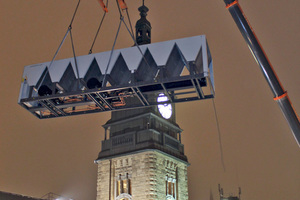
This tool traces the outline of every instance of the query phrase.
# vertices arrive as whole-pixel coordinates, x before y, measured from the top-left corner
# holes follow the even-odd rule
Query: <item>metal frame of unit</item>
[[[157,105],[157,97],[160,93],[164,93],[168,97],[168,101],[163,103],[175,103],[193,101],[206,99],[214,97],[214,84],[212,64],[212,60],[205,36],[201,35],[192,37],[132,47],[123,49],[77,57],[34,65],[26,66],[24,70],[18,103],[40,119],[99,112],[138,108],[143,107]]]

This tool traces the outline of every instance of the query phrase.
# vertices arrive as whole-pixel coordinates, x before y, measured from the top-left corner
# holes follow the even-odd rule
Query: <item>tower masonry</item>
[[[155,200],[166,199],[173,200],[177,199],[184,200],[188,200],[187,175],[187,165],[183,162],[159,151],[155,150],[149,150],[145,151],[137,152],[136,153],[98,161],[97,200],[111,199],[118,200],[122,199],[125,200],[137,199],[142,200]]]
[[[159,200],[163,199],[172,200],[188,200],[187,169],[188,164],[186,156],[184,154],[184,148],[181,142],[181,134],[182,130],[175,122],[175,109],[173,104],[161,104],[156,107],[152,107],[123,111],[112,112],[112,118],[103,126],[105,130],[105,137],[102,143],[102,148],[96,161],[98,165],[97,200],[118,200],[122,199],[125,200],[129,199],[150,200],[148,199]],[[157,99],[165,98],[165,96],[159,93]]]

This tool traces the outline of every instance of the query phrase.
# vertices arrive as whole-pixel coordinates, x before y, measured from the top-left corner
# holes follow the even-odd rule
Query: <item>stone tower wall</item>
[[[98,169],[97,192],[97,200],[116,200],[116,188],[118,178],[127,176],[130,180],[132,200],[166,200],[166,186],[167,178],[172,179],[176,182],[176,200],[188,200],[187,168],[187,163],[156,150],[147,150],[142,152],[137,152],[133,154],[121,156],[114,158],[102,160],[98,161]]]

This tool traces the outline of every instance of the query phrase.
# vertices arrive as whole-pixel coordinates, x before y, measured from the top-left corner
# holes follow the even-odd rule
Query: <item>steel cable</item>
[[[222,144],[221,133],[219,123],[218,117],[215,104],[213,97],[212,99],[214,110],[215,117],[217,126],[218,133],[219,143],[220,153],[222,165],[224,172],[226,172],[226,170],[224,158],[223,148]]]
[[[102,24],[106,15],[106,13],[105,11],[103,15],[97,31],[92,44],[90,50],[89,49],[89,54],[93,53],[92,52],[92,50],[93,48],[99,33],[102,26]],[[108,7],[108,0],[107,0],[106,7],[107,9]]]

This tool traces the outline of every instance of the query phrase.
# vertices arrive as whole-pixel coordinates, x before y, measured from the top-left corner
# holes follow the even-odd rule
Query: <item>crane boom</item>
[[[296,113],[286,92],[280,82],[273,68],[257,38],[254,32],[246,18],[237,0],[224,0],[226,7],[229,11],[246,42],[256,61],[260,67],[266,80],[268,83],[274,95],[274,99],[278,104],[283,114],[286,119],[293,134],[299,147],[300,147],[300,125],[299,118]]]

